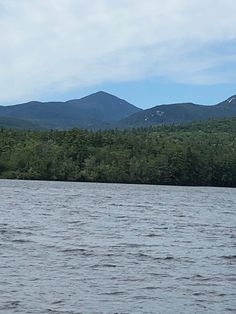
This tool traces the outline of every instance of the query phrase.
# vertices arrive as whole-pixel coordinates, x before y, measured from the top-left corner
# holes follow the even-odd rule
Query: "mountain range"
[[[63,129],[78,128],[95,129],[141,127],[166,124],[178,124],[204,120],[211,118],[217,118],[232,117],[236,116],[236,96],[233,96],[222,102],[215,105],[202,105],[191,103],[181,103],[160,105],[144,110],[126,101],[108,93],[101,91],[85,97],[64,102],[41,102],[35,101],[9,106],[0,106],[0,126],[16,128],[39,129]]]

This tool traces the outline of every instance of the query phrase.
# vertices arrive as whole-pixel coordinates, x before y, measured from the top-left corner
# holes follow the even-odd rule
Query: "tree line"
[[[79,129],[64,131],[53,130],[47,131],[17,130],[4,128],[0,129],[0,178],[21,179],[77,181],[131,183],[203,186],[219,186],[236,187],[236,118],[217,120],[211,120],[204,122],[196,122],[188,125],[152,127],[128,130],[119,130],[91,131]]]

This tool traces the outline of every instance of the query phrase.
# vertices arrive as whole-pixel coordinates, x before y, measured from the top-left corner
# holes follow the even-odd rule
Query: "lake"
[[[228,188],[155,186],[139,185],[81,183],[0,180],[0,313],[61,313],[65,314],[86,313],[124,314],[129,313],[236,313],[236,190]]]

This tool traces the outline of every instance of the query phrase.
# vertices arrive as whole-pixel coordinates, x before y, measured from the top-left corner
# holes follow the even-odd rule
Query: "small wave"
[[[51,303],[54,305],[63,303],[63,300],[58,300]]]
[[[65,253],[69,255],[70,254],[74,255],[78,254],[82,256],[89,256],[94,255],[93,251],[89,251],[85,249],[81,248],[76,248],[72,249],[65,249],[60,252]]]
[[[11,241],[14,243],[22,244],[27,243],[31,243],[35,241],[24,239],[15,239]]]
[[[178,260],[172,256],[170,256],[158,257],[142,253],[140,253],[136,255],[138,256],[136,257],[141,258],[150,259],[158,261],[158,260],[161,261],[167,261]]]
[[[78,248],[74,248],[72,249],[65,249],[61,251],[64,253],[79,252],[85,252],[86,250],[87,249]]]
[[[126,293],[122,291],[115,291],[113,292],[106,292],[101,294],[103,295],[112,296],[119,295],[123,295]]]
[[[94,264],[96,265],[92,265],[91,268],[115,268],[118,266],[114,264]]]
[[[78,224],[82,225],[86,224],[86,223],[79,220],[76,220],[72,221],[67,221],[68,224]]]
[[[159,237],[160,235],[153,233],[149,233],[151,234],[147,234],[146,237]]]
[[[47,311],[47,313],[54,314],[74,314],[75,312],[73,311],[58,310],[54,310],[49,308],[45,311]],[[82,314],[81,312],[77,312],[75,313],[78,314]]]
[[[0,308],[0,310],[12,310],[18,308],[20,305],[20,301],[16,300],[17,301],[10,301],[3,304]]]
[[[160,287],[152,286],[148,286],[141,289],[146,290],[153,290],[162,289]]]
[[[0,234],[4,234],[8,232],[8,230],[4,228],[1,228],[0,230]]]
[[[229,260],[236,260],[236,255],[229,255],[225,256],[221,256],[221,258]]]

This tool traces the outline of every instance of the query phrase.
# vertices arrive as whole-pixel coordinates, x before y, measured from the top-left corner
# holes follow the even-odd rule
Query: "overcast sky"
[[[62,100],[79,97],[103,89],[142,107],[163,103],[192,100],[196,102],[211,103],[222,100],[236,93],[236,0],[86,0],[0,0],[0,104],[18,103],[32,99],[43,100]]]

